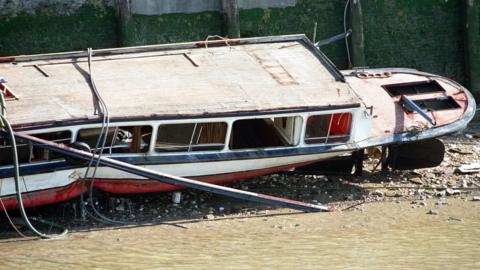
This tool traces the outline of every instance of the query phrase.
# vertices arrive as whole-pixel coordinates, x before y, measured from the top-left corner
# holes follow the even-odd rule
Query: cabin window
[[[63,159],[63,156],[54,152],[38,147],[33,146],[33,144],[23,144],[17,142],[17,151],[19,163],[26,163],[40,161],[45,161],[52,160]],[[71,139],[71,131],[56,131],[58,132],[53,132],[36,134],[32,134],[32,136],[62,144],[68,144]],[[12,156],[11,147],[9,141],[5,138],[0,138],[0,165],[9,165],[13,164],[12,160]]]
[[[420,94],[434,93],[441,92],[446,92],[436,81],[424,81],[420,82],[406,83],[400,84],[384,85],[383,87],[389,94],[391,96],[411,95]]]
[[[160,125],[158,129],[158,133],[155,148],[156,151],[161,152],[179,152],[202,151],[222,150],[224,148],[227,129],[227,124],[223,122],[213,122],[209,123],[196,123],[168,124]]]
[[[248,149],[257,148],[280,147],[293,146],[298,144],[299,139],[298,132],[301,128],[301,117],[296,116],[292,117],[281,117],[257,119],[244,119],[235,121],[232,127],[232,131],[230,139],[230,149]]]
[[[312,116],[308,118],[306,127],[305,138],[305,143],[310,144],[314,144],[339,143],[346,142],[350,139],[350,135],[352,119],[352,113],[336,113],[334,114],[329,114]]]
[[[414,103],[422,109],[428,111],[435,111],[461,108],[460,106],[452,97],[448,96],[449,97],[442,97],[430,99],[414,100],[413,101]],[[412,111],[408,106],[403,106],[405,111],[408,113],[414,113],[413,109]]]
[[[118,126],[109,128],[105,146],[104,153],[108,154],[123,153],[144,153],[148,151],[152,133],[152,126]],[[87,129],[81,129],[78,133],[76,142],[83,142],[88,144],[92,150],[94,149],[101,132],[101,128],[91,128]]]

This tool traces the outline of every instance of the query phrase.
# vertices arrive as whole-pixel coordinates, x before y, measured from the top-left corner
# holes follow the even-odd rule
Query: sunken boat
[[[429,156],[428,165],[437,166],[443,158],[442,146],[431,139],[463,129],[474,116],[476,105],[471,93],[459,84],[447,78],[410,69],[360,69],[341,71],[304,35],[238,39],[146,46],[0,58],[0,89],[3,93],[8,120],[15,131],[152,170],[215,184],[222,184],[252,177],[300,168],[338,157],[360,152],[369,147],[384,146],[391,150],[385,162],[400,168],[415,168],[415,158]],[[174,190],[182,188],[104,166],[95,166],[27,142],[19,142],[16,147],[21,178],[21,189],[25,207],[54,203],[72,199],[85,191],[84,182],[88,181],[94,189],[117,194],[136,194]],[[7,135],[3,132],[0,141],[0,197],[6,209],[17,207],[12,148]],[[94,175],[88,175],[88,169],[95,171]]]

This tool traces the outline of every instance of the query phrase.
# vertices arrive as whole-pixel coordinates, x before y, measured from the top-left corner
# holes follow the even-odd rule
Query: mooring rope
[[[15,186],[18,208],[25,223],[29,230],[33,232],[37,236],[45,239],[49,239],[62,237],[68,233],[68,229],[58,224],[51,222],[47,222],[42,219],[36,220],[41,223],[50,225],[57,228],[61,229],[63,231],[59,234],[45,234],[37,230],[31,223],[25,210],[22,197],[22,192],[20,186],[20,180],[19,165],[17,147],[15,138],[12,127],[6,117],[6,108],[3,94],[4,93],[0,92],[0,101],[2,109],[0,115],[0,126],[6,130],[11,147],[12,151],[12,158],[14,173]],[[2,206],[6,213],[6,208],[2,201]],[[20,236],[25,237],[25,234],[19,233]],[[14,225],[14,229],[19,232],[15,227]]]

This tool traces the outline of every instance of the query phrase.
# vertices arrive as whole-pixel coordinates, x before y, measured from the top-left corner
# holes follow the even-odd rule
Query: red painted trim
[[[124,179],[95,179],[94,186],[97,189],[111,193],[122,194],[131,194],[140,193],[157,192],[172,191],[181,189],[184,187],[164,184],[158,181],[152,180]],[[213,175],[192,177],[186,177],[192,179],[219,185],[255,177],[274,173],[287,170],[292,168],[311,164],[317,162],[317,160],[300,163],[287,165],[265,169],[239,172]]]
[[[94,186],[97,189],[108,192],[118,194],[132,194],[154,192],[160,192],[178,190],[184,187],[164,184],[160,182],[153,180],[123,179],[95,179]],[[62,202],[79,196],[83,188],[83,192],[87,191],[88,183],[82,186],[82,182],[75,182],[67,186],[26,193],[22,194],[23,201],[25,207],[31,207],[44,205]],[[292,168],[306,165],[317,162],[317,160],[258,170],[204,176],[192,177],[192,179],[219,185],[255,177],[287,170]],[[2,197],[3,204],[7,210],[14,209],[18,207],[16,196],[10,196]],[[0,206],[0,212],[5,210]]]
[[[54,188],[50,189],[32,192],[22,194],[23,203],[26,208],[30,207],[50,204],[62,202],[76,197],[80,195],[82,187],[82,182],[74,182],[72,184],[58,188]],[[14,209],[18,207],[16,195],[9,196],[3,197],[1,199],[4,205],[7,210]],[[83,185],[83,192],[87,191],[87,185]],[[6,210],[0,205],[0,213]]]

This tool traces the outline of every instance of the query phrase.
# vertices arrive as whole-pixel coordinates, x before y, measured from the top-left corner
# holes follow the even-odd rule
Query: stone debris
[[[450,189],[452,188],[447,188],[445,191],[447,196],[457,195],[461,194],[461,191],[460,190]]]
[[[421,185],[425,184],[424,183],[421,179],[420,177],[414,177],[407,180],[415,184]]]
[[[449,221],[453,221],[462,222],[463,220],[459,218],[454,217],[450,217],[446,220]]]
[[[480,172],[480,163],[471,163],[473,164],[463,165],[457,168],[460,173],[468,174],[472,173],[476,173]]]
[[[209,215],[205,215],[204,218],[204,219],[211,220],[215,219],[215,216],[212,214],[207,214]]]

